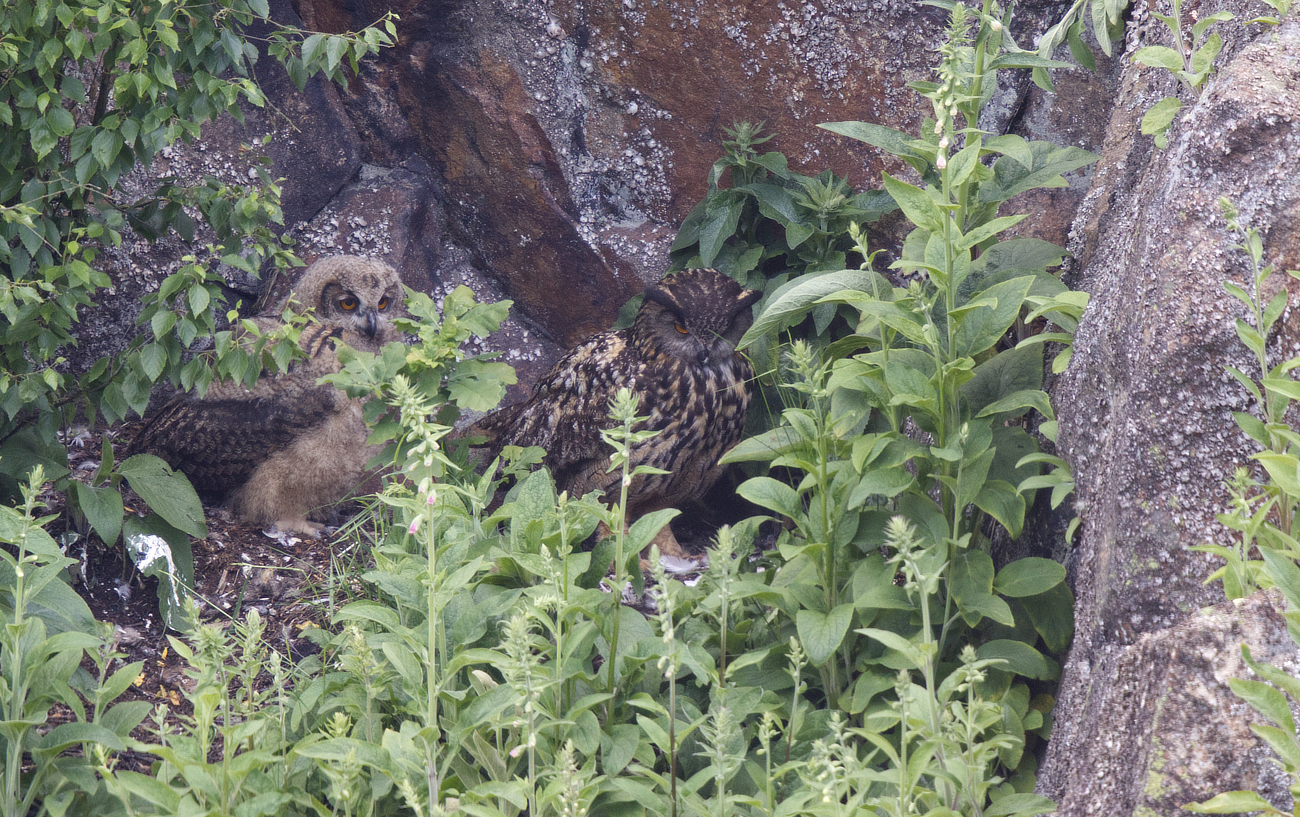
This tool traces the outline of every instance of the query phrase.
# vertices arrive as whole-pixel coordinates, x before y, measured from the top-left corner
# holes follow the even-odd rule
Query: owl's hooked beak
[[[377,336],[379,319],[376,310],[371,309],[366,311],[365,320],[365,333],[369,339],[373,339]]]

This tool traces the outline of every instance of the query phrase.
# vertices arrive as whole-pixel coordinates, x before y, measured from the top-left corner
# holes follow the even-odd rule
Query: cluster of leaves
[[[1300,559],[1300,545],[1294,525],[1300,490],[1296,469],[1300,466],[1300,436],[1285,420],[1294,400],[1300,400],[1300,385],[1288,374],[1300,365],[1300,357],[1269,366],[1267,343],[1288,303],[1287,288],[1279,285],[1271,295],[1266,293],[1276,269],[1263,263],[1264,247],[1258,230],[1242,223],[1234,205],[1224,197],[1219,202],[1230,231],[1239,241],[1231,247],[1245,253],[1250,266],[1245,287],[1228,281],[1224,289],[1247,309],[1247,319],[1238,318],[1235,323],[1237,336],[1253,354],[1259,375],[1251,375],[1232,365],[1226,369],[1251,397],[1261,416],[1241,411],[1232,413],[1240,429],[1262,449],[1252,457],[1261,463],[1270,480],[1262,485],[1244,468],[1238,469],[1228,487],[1231,498],[1231,510],[1215,518],[1240,536],[1232,545],[1202,544],[1193,549],[1216,554],[1226,561],[1206,582],[1222,580],[1228,599],[1243,598],[1270,583],[1259,559],[1252,558],[1253,550],[1278,552],[1292,559]],[[1300,271],[1290,270],[1287,275],[1300,279]]]
[[[1250,724],[1250,730],[1277,754],[1276,761],[1290,778],[1289,793],[1293,801],[1300,801],[1300,733],[1291,707],[1300,702],[1300,678],[1267,662],[1254,660],[1247,645],[1243,643],[1241,649],[1244,665],[1260,680],[1233,678],[1228,681],[1230,689],[1269,722]],[[1288,608],[1284,614],[1289,636],[1300,647],[1300,568],[1296,562],[1296,556],[1265,548],[1260,550],[1263,558],[1257,575],[1280,591]],[[1221,793],[1203,802],[1186,804],[1181,807],[1195,813],[1218,814],[1254,813],[1290,817],[1296,810],[1281,811],[1256,791],[1238,790]]]
[[[1300,399],[1300,385],[1288,375],[1300,365],[1300,358],[1291,358],[1269,367],[1267,343],[1288,303],[1286,286],[1278,286],[1271,296],[1266,293],[1276,268],[1263,264],[1264,248],[1259,230],[1243,222],[1236,207],[1226,197],[1218,200],[1229,230],[1238,242],[1231,247],[1244,253],[1250,265],[1245,286],[1225,281],[1225,290],[1246,308],[1247,319],[1236,319],[1236,334],[1254,356],[1259,379],[1232,365],[1226,369],[1247,391],[1261,416],[1246,412],[1233,412],[1239,428],[1262,449],[1254,455],[1268,473],[1268,483],[1262,484],[1240,467],[1228,485],[1232,509],[1216,518],[1240,537],[1230,546],[1208,543],[1192,548],[1221,556],[1226,563],[1205,581],[1222,581],[1226,597],[1239,600],[1265,587],[1277,587],[1288,608],[1284,615],[1291,638],[1300,646],[1300,543],[1293,528],[1300,489],[1296,468],[1300,467],[1300,436],[1285,420],[1294,400]],[[1271,723],[1252,723],[1250,729],[1274,750],[1283,769],[1291,778],[1290,795],[1300,801],[1300,734],[1287,699],[1300,703],[1300,679],[1270,664],[1254,661],[1246,644],[1241,646],[1244,663],[1260,680],[1230,678],[1229,687]],[[1195,813],[1230,814],[1249,812],[1285,815],[1255,791],[1224,792],[1204,802],[1182,806]],[[1300,270],[1287,270],[1289,276],[1300,279]]]
[[[774,137],[762,134],[763,123],[739,122],[725,130],[731,138],[723,142],[725,154],[711,167],[706,195],[687,215],[670,249],[671,269],[715,267],[748,288],[768,293],[807,273],[845,269],[854,253],[864,253],[862,227],[897,209],[887,193],[876,189],[854,194],[847,180],[828,170],[812,177],[789,170],[787,157],[779,151],[758,152],[756,148]],[[776,366],[777,337],[763,339],[747,352],[768,384]],[[814,310],[812,331],[827,338],[844,329],[833,322],[838,312],[830,303]],[[642,299],[639,295],[627,302],[620,315],[619,326],[629,326]],[[749,425],[761,428],[771,424],[758,419]]]
[[[1220,11],[1197,20],[1190,29],[1190,36],[1183,30],[1181,0],[1172,0],[1172,15],[1151,12],[1168,28],[1175,44],[1174,48],[1163,46],[1145,46],[1134,53],[1134,61],[1146,66],[1166,69],[1194,96],[1199,97],[1207,80],[1214,68],[1214,61],[1223,48],[1222,36],[1209,30],[1217,23],[1234,19],[1234,15],[1226,11]],[[1176,97],[1170,96],[1157,101],[1144,115],[1140,127],[1142,134],[1155,136],[1155,145],[1162,149],[1167,146],[1168,132],[1176,116],[1186,106]]]
[[[133,457],[119,464],[106,441],[99,468],[88,483],[71,479],[62,429],[80,423],[115,422],[146,409],[154,385],[165,380],[184,389],[204,390],[214,377],[254,380],[263,369],[283,369],[296,346],[271,337],[247,345],[221,330],[224,278],[212,268],[218,262],[251,273],[300,263],[270,228],[282,220],[278,186],[260,166],[257,182],[237,186],[209,177],[192,186],[164,178],[143,197],[132,197],[123,181],[173,143],[198,137],[203,124],[224,113],[240,118],[242,103],[261,107],[266,101],[251,76],[259,52],[245,32],[254,23],[269,30],[267,48],[301,86],[311,74],[342,80],[344,66],[395,40],[394,16],[355,35],[315,35],[271,22],[266,0],[209,3],[88,0],[3,2],[6,23],[0,49],[0,324],[0,493],[12,502],[34,465],[69,494],[73,516],[82,533],[92,530],[111,544],[123,533],[132,554],[146,568],[157,537],[169,545],[175,572],[164,575],[164,609],[169,622],[177,622],[178,582],[189,580],[188,537],[206,535],[200,504],[186,481],[154,457]],[[139,322],[148,329],[119,354],[104,357],[83,372],[64,365],[78,334],[79,315],[112,280],[94,267],[105,245],[120,245],[126,226],[150,241],[171,232],[194,243],[201,221],[211,241],[145,298]],[[127,482],[154,510],[146,519],[126,518],[120,491]]]
[[[84,602],[62,578],[72,562],[41,526],[51,520],[36,517],[45,474],[38,465],[23,490],[22,510],[0,505],[0,540],[13,548],[0,548],[0,722],[0,814],[10,817],[46,812],[58,814],[65,800],[57,794],[71,780],[94,778],[95,760],[126,749],[130,733],[147,715],[151,707],[147,702],[111,703],[127,689],[141,669],[141,663],[128,664],[110,672],[115,656],[104,634],[112,628],[97,622]],[[50,715],[57,704],[73,714],[72,720],[49,729]],[[87,656],[99,675],[93,677],[81,664]],[[71,748],[87,749],[80,755],[64,755]]]
[[[725,155],[714,163],[709,174],[707,194],[684,220],[670,251],[674,268],[715,267],[751,288],[761,289],[778,286],[807,272],[842,269],[855,246],[848,234],[851,225],[873,222],[896,208],[886,193],[874,189],[854,195],[848,181],[827,170],[814,178],[789,170],[786,156],[776,150],[759,154],[754,148],[772,139],[771,135],[762,136],[762,123],[741,122],[726,131],[732,138],[723,142]],[[721,186],[729,174],[730,186]]]

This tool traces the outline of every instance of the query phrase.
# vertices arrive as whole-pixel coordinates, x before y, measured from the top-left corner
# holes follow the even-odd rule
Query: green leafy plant
[[[0,764],[0,813],[8,817],[24,817],[40,806],[53,812],[78,796],[78,788],[94,788],[94,751],[126,749],[129,734],[146,716],[149,705],[137,703],[109,705],[128,687],[140,670],[139,662],[108,671],[116,655],[84,602],[64,581],[62,575],[71,562],[41,526],[50,520],[37,518],[40,491],[45,487],[43,469],[37,465],[23,491],[22,509],[0,506],[0,607]],[[47,729],[56,703],[71,712],[72,720]],[[96,678],[80,667],[84,657],[90,657],[99,674]],[[69,749],[81,749],[79,756],[64,756]],[[88,714],[82,694],[90,698],[91,709]]]
[[[752,289],[775,286],[802,272],[844,268],[847,252],[855,248],[848,236],[849,225],[874,221],[896,208],[880,190],[854,194],[845,180],[828,171],[812,178],[789,170],[786,157],[776,150],[760,154],[754,149],[773,137],[761,135],[762,123],[737,122],[725,131],[733,138],[722,143],[727,155],[715,162],[708,177],[708,193],[686,217],[670,250],[674,268],[716,267]],[[731,186],[722,186],[729,173]]]
[[[1232,509],[1215,517],[1240,537],[1230,545],[1206,543],[1192,548],[1222,557],[1226,562],[1205,581],[1221,580],[1228,599],[1241,599],[1263,587],[1278,587],[1288,607],[1284,615],[1291,638],[1300,645],[1300,545],[1294,533],[1295,511],[1300,494],[1295,472],[1300,463],[1300,438],[1285,420],[1293,400],[1300,399],[1300,387],[1288,374],[1300,364],[1297,357],[1269,367],[1267,342],[1289,301],[1285,286],[1270,296],[1266,292],[1276,269],[1263,263],[1264,249],[1260,231],[1244,223],[1235,205],[1224,197],[1218,201],[1229,230],[1238,241],[1231,249],[1244,252],[1250,264],[1245,287],[1228,280],[1224,288],[1247,309],[1247,319],[1236,319],[1236,334],[1255,357],[1259,378],[1230,365],[1227,370],[1253,399],[1262,417],[1246,412],[1233,412],[1240,429],[1263,449],[1254,455],[1266,472],[1269,480],[1262,484],[1245,468],[1238,468],[1228,486]],[[1300,680],[1270,664],[1253,660],[1247,645],[1241,645],[1244,663],[1260,680],[1230,679],[1229,687],[1271,723],[1251,723],[1251,730],[1274,750],[1282,767],[1292,777],[1291,796],[1300,795],[1300,738],[1287,698],[1300,702]],[[1251,812],[1284,815],[1255,791],[1232,791],[1182,807],[1192,812],[1220,814]],[[1289,275],[1300,279],[1300,271],[1288,270]]]
[[[1254,660],[1247,645],[1241,644],[1243,662],[1260,680],[1233,678],[1228,682],[1232,691],[1270,722],[1249,724],[1251,731],[1275,751],[1278,763],[1291,778],[1289,790],[1293,800],[1300,800],[1300,735],[1290,706],[1300,701],[1300,679],[1266,662]],[[1288,608],[1284,614],[1291,639],[1300,645],[1300,569],[1293,557],[1262,548],[1263,559],[1260,571],[1281,593]],[[1239,790],[1219,794],[1205,801],[1182,805],[1183,809],[1197,813],[1217,814],[1258,813],[1288,817],[1295,812],[1280,811],[1256,791]]]
[[[165,379],[184,389],[204,389],[214,376],[256,378],[262,346],[248,351],[227,332],[218,332],[223,279],[214,270],[216,260],[254,275],[265,264],[278,269],[299,262],[270,228],[282,221],[278,186],[259,165],[255,182],[235,186],[210,177],[192,187],[165,178],[143,196],[133,198],[123,180],[173,144],[199,137],[203,124],[225,113],[240,119],[242,104],[266,104],[250,72],[258,52],[246,29],[255,22],[267,26],[266,47],[300,85],[312,74],[343,81],[345,66],[395,40],[395,16],[354,35],[312,34],[271,21],[266,0],[221,3],[72,0],[3,3],[6,27],[0,48],[0,325],[0,491],[11,498],[37,463],[58,490],[70,490],[74,516],[111,544],[123,530],[134,558],[157,551],[140,543],[156,535],[168,543],[176,581],[164,578],[163,595],[175,601],[190,569],[186,536],[206,533],[192,489],[153,458],[132,458],[115,467],[107,445],[99,471],[89,483],[71,480],[60,430],[76,421],[91,426],[145,411],[153,385]],[[197,250],[146,299],[139,321],[150,329],[119,354],[103,357],[84,372],[66,366],[82,312],[114,281],[95,267],[105,246],[120,244],[126,227],[151,240],[173,232],[191,245],[198,235],[196,213],[215,242]],[[154,514],[142,521],[123,517],[119,488],[124,481],[149,503]],[[290,354],[293,345],[279,344],[265,362]],[[162,605],[170,622],[178,621],[174,602]],[[215,336],[214,350],[200,351]]]
[[[1088,164],[1096,158],[1084,151],[1005,136],[987,138],[974,129],[999,67],[1049,67],[1036,56],[1001,50],[1007,21],[986,9],[977,13],[952,4],[952,22],[936,81],[912,86],[933,100],[936,114],[920,140],[868,122],[834,123],[822,126],[896,154],[921,174],[925,188],[885,175],[884,187],[914,226],[896,267],[922,272],[927,281],[901,290],[870,269],[810,273],[773,292],[741,345],[789,326],[823,303],[847,306],[857,314],[856,331],[820,353],[799,342],[790,348],[788,385],[803,399],[788,401],[779,427],[732,449],[728,461],[763,461],[794,474],[788,483],[766,475],[741,485],[740,494],[791,522],[774,583],[790,590],[795,629],[829,701],[850,700],[853,713],[893,685],[894,656],[919,640],[934,640],[934,661],[955,661],[962,645],[976,645],[978,659],[1004,658],[986,671],[1005,708],[1020,678],[1051,679],[1056,670],[1036,644],[1058,653],[1069,640],[1072,599],[1061,566],[1044,559],[1023,560],[996,571],[985,546],[991,522],[1018,536],[1027,509],[1022,493],[1052,484],[1058,505],[1072,484],[1063,461],[1046,481],[1037,473],[1038,447],[1018,421],[1033,409],[1050,422],[1054,413],[1042,388],[1042,341],[1029,339],[1001,352],[998,345],[1034,311],[1071,330],[1082,306],[1048,270],[1064,253],[1045,241],[997,237],[1024,217],[997,215],[1000,204],[1023,190],[1064,183],[1059,174]],[[936,606],[898,597],[889,563],[877,551],[887,521],[898,514],[913,523],[924,550],[921,571],[931,577]]]
[[[1262,449],[1252,457],[1262,464],[1270,480],[1262,485],[1247,471],[1239,468],[1228,487],[1232,500],[1230,512],[1215,517],[1240,537],[1231,545],[1204,543],[1192,549],[1217,554],[1226,563],[1207,578],[1207,583],[1221,579],[1229,599],[1243,598],[1269,582],[1260,571],[1261,561],[1252,558],[1252,548],[1271,549],[1300,559],[1300,545],[1294,530],[1296,507],[1300,500],[1300,485],[1295,476],[1300,462],[1300,438],[1285,419],[1293,401],[1300,398],[1300,386],[1288,374],[1300,364],[1300,357],[1269,366],[1267,343],[1288,303],[1286,287],[1280,287],[1271,295],[1266,294],[1276,269],[1263,263],[1264,247],[1258,230],[1243,223],[1235,206],[1224,197],[1219,202],[1230,232],[1239,240],[1231,248],[1245,253],[1250,265],[1245,287],[1228,280],[1224,288],[1247,309],[1247,318],[1235,320],[1236,335],[1254,355],[1259,375],[1251,375],[1232,365],[1226,369],[1249,394],[1262,416],[1240,411],[1232,412],[1240,429]],[[1300,278],[1300,271],[1287,271],[1290,276]]]
[[[1193,95],[1199,97],[1208,78],[1214,67],[1213,62],[1223,48],[1222,37],[1216,32],[1207,33],[1216,23],[1234,19],[1234,15],[1226,11],[1220,11],[1197,20],[1188,33],[1183,30],[1181,0],[1172,0],[1172,15],[1165,15],[1152,11],[1153,15],[1167,27],[1175,43],[1173,48],[1162,46],[1144,46],[1134,54],[1133,60],[1145,66],[1166,69]],[[1184,106],[1178,98],[1170,96],[1158,101],[1144,114],[1140,127],[1142,134],[1154,136],[1156,145],[1162,149],[1167,146],[1168,133],[1174,119]]]
[[[172,644],[191,664],[193,716],[132,747],[160,758],[148,776],[114,768],[112,745],[89,749],[98,777],[50,778],[43,788],[107,813],[386,814],[816,815],[937,813],[1042,814],[1053,806],[1034,794],[1034,743],[1050,732],[1050,700],[1034,690],[1054,679],[1071,631],[1071,596],[1060,565],[1042,558],[996,566],[985,547],[996,525],[1018,533],[1028,492],[1051,486],[1057,502],[1070,490],[1066,464],[1040,475],[1041,452],[1027,430],[1030,411],[1053,418],[1042,385],[1045,340],[1067,342],[1085,303],[1048,272],[1064,253],[1046,242],[1001,237],[1017,219],[998,216],[1003,202],[1092,160],[1084,151],[981,134],[975,128],[1001,68],[1058,65],[1013,47],[1006,15],[989,3],[978,12],[956,5],[936,82],[915,85],[936,107],[921,139],[861,122],[828,125],[898,155],[920,174],[920,185],[886,176],[885,192],[856,197],[835,177],[790,174],[782,159],[755,150],[765,137],[739,125],[690,233],[684,228],[677,262],[721,264],[736,276],[772,282],[748,343],[766,339],[785,386],[779,426],[738,446],[729,457],[771,469],[743,484],[741,493],[780,519],[773,550],[750,552],[762,517],[720,529],[698,584],[677,582],[660,567],[644,595],[638,556],[672,511],[625,523],[620,504],[558,494],[536,451],[509,449],[482,474],[467,469],[450,433],[458,408],[490,409],[512,376],[504,363],[462,352],[463,341],[496,329],[507,305],[474,303],[468,291],[453,292],[439,311],[428,297],[412,295],[407,325],[420,343],[350,356],[329,382],[362,399],[394,478],[377,499],[381,523],[365,535],[375,562],[353,579],[362,591],[337,609],[329,630],[310,630],[322,653],[291,668],[271,650],[255,615],[229,628],[198,627]],[[170,337],[185,316],[199,332],[211,281],[198,263],[171,283],[147,321],[171,371]],[[922,279],[903,289],[875,273],[862,224],[894,205],[914,224],[897,267]],[[268,345],[206,362],[226,377],[283,364]],[[624,404],[606,439],[617,453],[637,438],[635,407]],[[811,316],[815,338],[777,355],[781,333]],[[623,602],[649,596],[658,607],[649,618]],[[92,484],[99,488],[123,470],[110,462]],[[201,387],[206,368],[173,370]],[[587,551],[582,545],[602,524],[609,533]],[[1035,334],[1040,318],[1061,330]]]

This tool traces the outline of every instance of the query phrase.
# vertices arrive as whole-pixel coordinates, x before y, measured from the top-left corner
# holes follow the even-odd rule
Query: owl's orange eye
[[[678,333],[685,334],[689,334],[689,330],[680,323],[676,323],[675,328]]]
[[[352,311],[356,309],[359,302],[354,296],[346,296],[339,301],[340,308],[346,311]]]
[[[386,296],[380,299],[376,307],[381,311],[386,309],[389,302]]]

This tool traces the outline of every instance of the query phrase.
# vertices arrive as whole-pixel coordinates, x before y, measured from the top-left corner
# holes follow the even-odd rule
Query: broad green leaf
[[[890,291],[892,287],[884,278],[873,272],[857,270],[842,270],[801,276],[783,285],[771,294],[761,313],[739,342],[738,348],[745,349],[757,339],[771,332],[779,331],[801,321],[814,306],[824,298],[835,293],[846,291],[871,292],[874,285],[878,290]]]
[[[1029,678],[1044,680],[1055,680],[1059,674],[1059,668],[1050,663],[1040,652],[1024,642],[1000,639],[981,644],[976,651],[979,659],[1000,659],[1007,662],[1001,669]]]
[[[1292,733],[1296,731],[1295,721],[1285,696],[1276,688],[1263,682],[1247,679],[1231,678],[1228,685],[1237,696],[1248,703],[1277,726]]]
[[[926,345],[928,340],[920,316],[892,302],[863,299],[850,302],[864,315],[869,315],[918,345]]]
[[[601,737],[601,762],[606,774],[616,775],[623,771],[632,760],[640,742],[641,730],[637,725],[624,723],[610,725]]]
[[[1270,548],[1259,548],[1264,562],[1264,571],[1287,600],[1288,605],[1291,610],[1300,610],[1300,568],[1292,558]]]
[[[1012,158],[1019,162],[1027,171],[1033,168],[1033,155],[1028,143],[1023,137],[1013,134],[1002,134],[984,140],[984,148]]]
[[[784,226],[801,222],[800,212],[795,206],[793,197],[788,189],[779,185],[767,183],[757,183],[735,188],[752,194],[759,205],[760,212],[765,216],[780,223]]]
[[[726,207],[710,215],[700,230],[699,252],[703,266],[711,266],[728,238],[734,235],[744,204],[742,200],[731,201]]]
[[[757,461],[761,462],[770,461],[782,454],[790,452],[803,443],[802,439],[795,430],[786,426],[779,426],[759,435],[743,440],[727,452],[720,461],[724,463],[747,462]]]
[[[884,468],[870,468],[863,475],[850,495],[847,506],[849,510],[854,510],[862,506],[865,501],[873,496],[880,496],[888,499],[897,495],[911,486],[915,478],[906,468],[899,466]]]
[[[994,590],[1003,595],[1018,598],[1042,594],[1064,581],[1066,573],[1064,566],[1052,560],[1038,557],[1027,557],[1012,562],[999,571],[993,585]]]
[[[1262,812],[1280,814],[1284,813],[1277,810],[1270,803],[1257,793],[1252,791],[1233,791],[1219,794],[1203,802],[1184,804],[1181,808],[1194,813],[1217,814],[1238,814],[1250,812]]]
[[[950,587],[954,598],[959,598],[990,593],[993,587],[995,568],[991,557],[981,551],[967,551],[958,556],[951,564],[951,574]]]
[[[983,291],[980,297],[996,302],[996,307],[976,309],[962,317],[954,339],[954,353],[959,356],[976,356],[993,346],[1007,331],[1019,314],[1033,281],[1032,277],[1026,276],[999,283]]]
[[[1096,161],[1096,155],[1077,147],[1061,147],[1045,141],[1032,141],[1029,146],[1034,159],[1033,169],[1027,170],[1020,161],[1004,156],[994,163],[994,178],[980,186],[979,201],[985,203],[1004,201],[1022,192],[1041,187],[1060,187],[1066,184],[1061,174],[1083,167]]]
[[[908,219],[914,224],[933,233],[942,231],[944,216],[934,201],[925,190],[897,179],[884,172],[883,177],[884,186]]]
[[[1137,50],[1132,60],[1148,67],[1164,68],[1172,72],[1181,71],[1184,67],[1184,60],[1178,51],[1172,48],[1161,46],[1147,46]]]
[[[1176,97],[1166,97],[1153,105],[1144,115],[1140,124],[1140,132],[1145,135],[1152,135],[1160,133],[1168,129],[1174,119],[1184,106]]]
[[[1300,481],[1297,477],[1297,467],[1300,463],[1296,456],[1269,451],[1258,453],[1252,456],[1262,463],[1269,474],[1271,481],[1289,496],[1300,498]]]
[[[1293,380],[1289,378],[1265,378],[1259,382],[1267,392],[1278,394],[1292,400],[1300,400],[1300,381]]]
[[[806,653],[813,666],[821,666],[834,655],[842,643],[852,620],[853,612],[853,604],[841,604],[826,614],[807,609],[800,609],[796,615],[796,628]]]
[[[973,459],[969,459],[962,463],[956,482],[956,495],[955,500],[957,507],[962,508],[974,503],[985,487],[987,476],[995,454],[994,449],[990,448],[983,451]]]
[[[949,184],[953,186],[964,184],[974,170],[979,164],[978,160],[981,152],[982,144],[980,140],[974,139],[964,148],[948,159],[948,166]],[[962,249],[979,242],[971,242],[960,245]],[[1018,216],[1017,221],[1025,216]]]
[[[894,632],[877,628],[860,628],[857,632],[882,644],[886,647],[906,657],[917,667],[921,666],[924,660],[924,656],[921,647],[906,638]]]
[[[668,524],[672,519],[680,514],[679,510],[672,508],[658,510],[641,516],[630,526],[627,539],[625,543],[630,551],[638,553],[650,545],[652,541]]]
[[[1003,53],[991,62],[988,70],[993,70],[1001,68],[1023,68],[1038,69],[1061,68],[1074,68],[1071,63],[1042,57],[1033,52],[1023,51]]]
[[[124,769],[114,770],[115,781],[134,797],[138,797],[145,802],[162,806],[162,813],[178,814],[182,793],[167,783],[155,777]]]
[[[107,485],[96,488],[84,483],[71,481],[70,488],[81,510],[90,526],[107,545],[115,545],[121,532],[124,513],[124,507],[120,492],[111,485]]]
[[[196,538],[207,537],[207,529],[202,505],[188,479],[181,472],[175,472],[160,458],[147,454],[137,454],[122,462],[118,470],[134,490],[149,505],[152,510],[174,527]]]
[[[1028,214],[1022,214],[1013,216],[1001,217],[977,227],[962,237],[955,247],[959,250],[964,250],[978,245],[1004,230],[1008,229],[1026,218]]]
[[[752,478],[741,484],[737,489],[738,494],[751,502],[785,516],[793,518],[800,516],[803,509],[802,503],[796,491],[788,485],[770,477],[763,476]]]
[[[1284,767],[1289,770],[1300,770],[1300,742],[1293,731],[1289,731],[1258,723],[1251,723],[1250,727],[1251,731],[1264,740],[1281,759]]]
[[[818,127],[861,141],[905,159],[919,159],[927,162],[933,159],[933,154],[921,153],[916,146],[917,140],[905,133],[884,126],[857,121],[821,123]]]
[[[1028,409],[1034,409],[1047,418],[1055,417],[1047,394],[1039,389],[1033,388],[1014,392],[999,400],[986,406],[978,412],[977,417],[983,417],[1008,412],[1013,416],[1018,416]]]
[[[960,390],[971,410],[981,417],[996,414],[1001,421],[1023,415],[1028,408],[1035,408],[1047,418],[1054,417],[1047,395],[1041,391],[1043,376],[1043,360],[1041,346],[1014,348],[997,354],[975,367],[972,378],[961,386]]]
[[[36,736],[31,745],[32,751],[51,757],[56,755],[78,744],[84,743],[99,744],[112,751],[125,751],[126,745],[118,735],[99,724],[83,722],[71,722],[58,725],[45,734]]]
[[[1056,811],[1056,804],[1051,800],[1041,795],[1030,793],[1014,793],[996,798],[981,812],[986,817],[1006,817],[1011,814],[1017,817],[1035,817],[1052,813]]]

